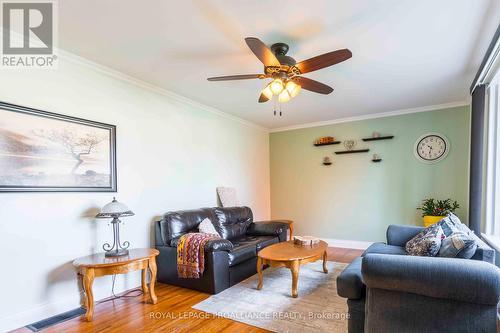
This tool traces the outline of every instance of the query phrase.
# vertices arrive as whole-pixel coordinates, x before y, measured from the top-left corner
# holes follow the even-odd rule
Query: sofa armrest
[[[260,236],[278,236],[288,229],[289,227],[288,223],[277,221],[261,221],[252,223],[247,230],[247,235]]]
[[[229,240],[220,238],[222,239],[216,239],[210,240],[205,243],[205,248],[204,246],[205,251],[213,252],[224,251],[228,251],[232,250],[234,246]]]
[[[388,245],[400,246],[405,247],[405,244],[422,230],[425,228],[419,226],[397,225],[389,225],[386,232],[387,242]]]
[[[337,280],[337,294],[344,298],[358,300],[364,298],[366,289],[365,285],[363,282],[361,271],[362,257],[357,257],[338,275]]]
[[[415,294],[442,299],[448,299],[465,302],[490,305],[497,305],[500,299],[500,269],[492,264],[475,260],[451,258],[400,256],[381,254],[368,254],[363,258],[362,267],[362,276],[367,288],[381,289]]]

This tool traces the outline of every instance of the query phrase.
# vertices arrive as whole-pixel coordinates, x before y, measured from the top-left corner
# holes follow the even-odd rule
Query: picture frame
[[[116,136],[116,126],[104,123],[59,114],[7,103],[0,102],[0,192],[117,192]]]

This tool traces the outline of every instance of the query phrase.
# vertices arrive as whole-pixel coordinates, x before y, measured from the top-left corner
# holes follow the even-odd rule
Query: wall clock
[[[423,135],[415,142],[414,149],[414,153],[416,158],[422,162],[427,163],[435,163],[440,161],[444,159],[447,155],[450,149],[450,144],[448,139],[443,134],[431,132]]]

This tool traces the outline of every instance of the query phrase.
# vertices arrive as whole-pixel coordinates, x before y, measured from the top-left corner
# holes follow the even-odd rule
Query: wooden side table
[[[285,222],[287,222],[289,226],[290,234],[290,240],[293,240],[293,223],[295,223],[291,220],[285,220]]]
[[[279,219],[275,220],[274,219],[271,221],[274,221],[288,224],[290,233],[290,240],[293,240],[293,223],[295,223],[291,220],[283,220]]]
[[[73,263],[77,270],[78,275],[82,278],[85,295],[85,300],[84,305],[86,309],[85,320],[92,321],[94,309],[94,302],[92,288],[94,278],[107,275],[120,274],[124,274],[133,271],[142,270],[142,283],[141,281],[142,290],[145,294],[149,292],[150,300],[153,304],[157,304],[157,297],[154,290],[157,272],[156,259],[155,257],[159,255],[159,251],[155,249],[131,249],[128,255],[119,257],[105,257],[104,253],[100,253],[76,259]],[[147,280],[147,272],[148,268],[151,274],[151,278],[148,289]]]

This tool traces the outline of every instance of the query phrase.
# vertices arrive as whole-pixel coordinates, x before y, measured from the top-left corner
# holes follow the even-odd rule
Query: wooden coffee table
[[[327,243],[323,241],[311,246],[305,246],[297,245],[292,241],[283,242],[269,246],[258,252],[257,270],[259,279],[257,289],[261,291],[263,284],[262,266],[267,264],[273,267],[286,267],[290,269],[292,274],[292,297],[296,298],[298,295],[298,278],[300,265],[323,259],[323,273],[329,273],[326,266],[327,256]]]
[[[77,270],[78,274],[82,279],[85,295],[86,296],[84,305],[86,309],[85,320],[92,321],[94,309],[94,302],[92,289],[92,285],[95,277],[117,274],[122,274],[137,270],[142,270],[142,290],[144,294],[149,293],[151,303],[156,304],[158,300],[154,290],[156,279],[157,268],[155,257],[159,255],[159,251],[155,249],[134,249],[130,250],[128,255],[117,257],[105,257],[104,253],[100,253],[76,259],[73,263]],[[150,283],[148,288],[146,279],[148,268],[151,273]]]

